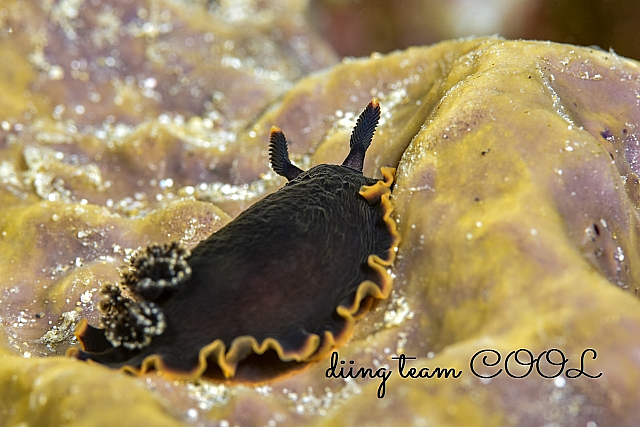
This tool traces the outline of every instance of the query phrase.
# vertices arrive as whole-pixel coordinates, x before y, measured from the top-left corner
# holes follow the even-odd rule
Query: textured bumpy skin
[[[178,245],[152,245],[134,257],[121,285],[109,284],[103,288],[101,330],[83,321],[76,332],[84,350],[71,349],[68,355],[139,373],[155,368],[177,378],[197,378],[202,375],[255,382],[265,380],[319,358],[346,340],[352,333],[354,321],[370,307],[373,299],[384,299],[389,295],[392,280],[386,270],[393,260],[398,241],[389,200],[395,170],[383,168],[384,181],[364,177],[360,169],[380,116],[379,104],[375,98],[364,110],[354,129],[345,165],[319,165],[304,172],[289,161],[286,139],[278,128],[272,128],[270,153],[273,170],[291,180],[284,188],[258,202],[189,252]]]

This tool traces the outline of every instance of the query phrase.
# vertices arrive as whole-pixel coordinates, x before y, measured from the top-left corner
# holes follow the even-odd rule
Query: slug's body
[[[384,182],[362,176],[362,163],[379,117],[379,106],[374,99],[361,116],[352,135],[351,151],[344,165],[318,165],[305,172],[290,164],[285,137],[278,128],[272,129],[270,152],[273,169],[290,180],[286,186],[255,204],[189,252],[176,245],[152,246],[132,261],[134,271],[126,274],[120,286],[106,286],[100,306],[103,317],[101,330],[81,322],[77,334],[85,350],[72,349],[69,355],[138,373],[154,368],[181,378],[196,378],[202,375],[248,381],[262,381],[321,357],[347,339],[353,330],[354,319],[365,312],[374,298],[387,298],[391,287],[391,279],[385,270],[391,265],[398,239],[390,213],[389,193],[393,180],[393,170],[383,168]]]

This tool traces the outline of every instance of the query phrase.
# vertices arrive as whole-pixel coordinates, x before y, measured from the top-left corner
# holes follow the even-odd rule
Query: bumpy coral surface
[[[640,327],[638,232],[640,156],[640,65],[611,53],[565,45],[491,38],[462,40],[341,63],[304,78],[299,77],[335,62],[327,48],[304,30],[303,2],[241,2],[255,8],[250,14],[228,2],[124,1],[64,1],[58,2],[5,2],[1,8],[0,133],[0,417],[10,425],[90,425],[96,423],[127,425],[350,425],[399,423],[405,425],[633,425],[639,418]],[[357,323],[354,336],[339,352],[339,360],[354,360],[349,366],[391,370],[390,378],[333,378],[329,358],[296,375],[256,387],[208,382],[172,382],[154,373],[138,378],[61,356],[75,341],[71,332],[81,316],[96,326],[100,286],[119,277],[118,269],[138,247],[177,240],[191,247],[257,200],[284,183],[267,169],[268,128],[277,123],[288,137],[292,159],[303,168],[320,163],[340,163],[348,150],[345,144],[361,106],[376,95],[384,111],[363,172],[378,178],[381,165],[398,167],[393,199],[401,242],[395,264],[394,294]],[[562,358],[556,350],[525,378],[509,378],[503,363],[510,351],[527,348],[535,357],[555,347],[569,359],[562,375],[552,379]],[[404,376],[412,368],[451,368],[462,374],[455,378],[401,378],[398,358],[405,354]],[[508,365],[513,375],[524,375],[528,369],[512,359]],[[494,349],[503,359],[494,366],[496,353],[484,353],[470,366],[474,353]],[[520,351],[517,359],[526,364],[529,354]],[[576,377],[583,353],[583,375]]]

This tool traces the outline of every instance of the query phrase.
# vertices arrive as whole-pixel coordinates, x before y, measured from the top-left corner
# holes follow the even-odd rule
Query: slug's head
[[[360,115],[351,135],[350,142],[350,151],[342,165],[348,167],[357,171],[362,172],[365,154],[370,145],[378,123],[380,118],[380,107],[377,99],[373,98],[372,100]],[[271,129],[269,150],[271,166],[275,172],[291,181],[304,172],[299,168],[291,163],[288,152],[287,143],[284,133],[278,128],[274,126]]]

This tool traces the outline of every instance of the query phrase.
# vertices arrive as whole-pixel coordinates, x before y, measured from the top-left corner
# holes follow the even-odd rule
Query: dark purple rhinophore
[[[296,369],[322,357],[349,338],[357,318],[365,314],[374,300],[389,297],[392,280],[387,270],[392,264],[399,238],[390,215],[392,209],[389,198],[395,170],[383,167],[383,180],[364,177],[362,171],[365,153],[371,142],[380,116],[380,106],[374,98],[361,114],[351,136],[350,152],[342,165],[321,164],[304,172],[290,162],[285,135],[277,128],[272,128],[270,140],[270,160],[274,171],[290,180],[285,187],[259,201],[190,251],[176,243],[149,246],[134,257],[120,284],[105,285],[99,308],[102,315],[99,329],[82,320],[75,331],[84,349],[72,348],[68,354],[82,360],[90,360],[137,374],[156,369],[172,377],[192,379],[205,375],[214,378],[253,382],[263,381]]]

